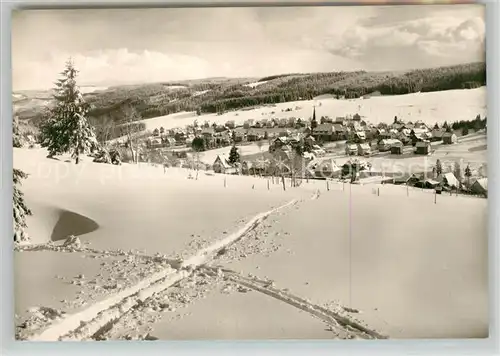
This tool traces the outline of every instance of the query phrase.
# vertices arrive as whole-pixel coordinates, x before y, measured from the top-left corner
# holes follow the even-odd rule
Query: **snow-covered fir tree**
[[[234,145],[233,145],[230,151],[228,160],[231,165],[240,161],[240,156],[238,150],[238,148]]]
[[[20,189],[21,180],[27,178],[27,174],[22,171],[18,169],[13,169],[13,214],[14,236],[14,241],[18,242],[27,240],[28,236],[24,229],[27,227],[26,218],[28,215],[32,215],[32,213],[26,205],[24,200],[24,196]]]
[[[78,164],[80,159],[80,155],[87,153],[98,147],[94,129],[89,123],[86,117],[90,107],[84,100],[82,95],[76,83],[76,77],[78,73],[70,59],[66,64],[65,70],[61,74],[62,77],[56,83],[54,98],[56,102],[55,107],[49,110],[47,121],[43,124],[41,132],[42,146],[47,148],[49,152],[49,157],[69,152]]]
[[[21,134],[19,126],[19,121],[17,117],[14,117],[13,124],[13,147],[19,148],[24,146],[24,140]]]

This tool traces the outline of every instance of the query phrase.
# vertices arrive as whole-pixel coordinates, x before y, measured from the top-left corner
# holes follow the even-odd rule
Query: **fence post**
[[[286,191],[286,185],[284,175],[282,175],[282,178],[283,190]]]
[[[435,196],[434,203],[437,204],[437,192],[435,189]]]
[[[380,190],[381,189],[377,188],[377,196],[380,196]]]
[[[331,190],[329,188],[329,182],[327,178],[326,182],[327,190],[327,191]]]
[[[226,177],[224,177],[224,186],[226,189]]]
[[[270,189],[270,183],[268,179],[267,181],[267,187],[269,191]]]
[[[407,184],[407,198],[409,195],[409,187]]]

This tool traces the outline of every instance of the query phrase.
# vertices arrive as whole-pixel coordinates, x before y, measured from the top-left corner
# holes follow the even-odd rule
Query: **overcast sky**
[[[52,86],[68,57],[72,57],[80,73],[80,84],[110,85],[122,83],[153,82],[224,76],[256,77],[280,73],[349,70],[398,70],[446,65],[484,60],[484,8],[480,5],[415,6],[236,8],[92,10],[30,10],[14,13],[12,20],[12,58],[14,90],[27,89],[44,89]]]

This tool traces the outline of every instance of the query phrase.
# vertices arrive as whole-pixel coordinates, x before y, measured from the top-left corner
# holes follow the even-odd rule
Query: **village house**
[[[456,134],[451,132],[447,132],[443,134],[443,144],[453,144],[457,143],[458,140]]]
[[[287,126],[291,128],[294,128],[296,124],[297,120],[295,117],[291,117],[287,119],[289,120],[288,121]]]
[[[414,185],[421,181],[425,181],[426,177],[424,173],[414,173],[406,180],[406,184],[410,186],[416,186]]]
[[[335,122],[337,124],[339,124],[343,126],[347,126],[349,124],[349,120],[346,119],[348,118],[342,117],[336,117]]]
[[[287,126],[288,122],[289,121],[285,118],[281,118],[280,120],[279,118],[278,127],[281,128],[285,128]]]
[[[301,118],[297,118],[294,128],[296,129],[300,129],[306,127],[308,123],[307,122],[307,121]]]
[[[344,126],[341,124],[335,123],[334,125],[333,123],[334,132],[334,136],[333,141],[347,139],[348,132],[349,132],[348,128]]]
[[[363,131],[356,131],[354,134],[354,142],[357,143],[362,143],[366,141],[366,133]]]
[[[195,135],[191,134],[189,134],[185,139],[184,144],[190,147],[191,146],[194,139],[195,139]],[[176,142],[178,144],[182,144],[177,141]]]
[[[214,138],[215,134],[215,130],[212,128],[203,128],[200,134],[200,136],[206,139],[207,140],[211,140]]]
[[[392,137],[391,133],[387,130],[382,128],[375,128],[374,137],[378,140],[384,139],[388,139],[392,138]]]
[[[255,121],[253,125],[250,127],[255,128],[260,128],[264,127],[262,123],[262,121]]]
[[[292,132],[291,130],[287,129],[280,131],[278,135],[280,137],[286,137],[291,136]]]
[[[419,120],[414,123],[414,129],[426,131],[429,131],[429,129],[426,125],[425,123],[424,123],[420,120]]]
[[[307,136],[304,140],[304,144],[311,146],[311,147],[315,145],[316,143],[316,141],[314,137],[312,136]]]
[[[442,174],[436,179],[440,182],[445,186],[451,188],[458,188],[460,187],[460,183],[453,173],[449,172],[447,173]]]
[[[313,145],[312,148],[312,152],[315,156],[320,157],[324,156],[326,154],[325,150],[318,145]]]
[[[212,166],[212,168],[215,173],[228,174],[234,174],[237,172],[235,167],[234,167],[226,161],[228,160],[222,158],[218,155],[215,160]]]
[[[357,147],[358,151],[358,155],[363,156],[370,156],[372,152],[371,149],[370,145],[366,143],[358,143]]]
[[[273,119],[269,120],[268,120],[266,124],[266,127],[269,128],[274,128],[275,126],[275,120],[271,120]]]
[[[335,130],[333,124],[327,123],[325,124],[320,124],[315,128],[313,132],[313,136],[316,140],[321,141],[333,141],[335,136]]]
[[[274,140],[270,145],[269,148],[269,152],[273,152],[277,149],[279,149],[290,144],[288,137],[279,137],[275,139]]]
[[[247,175],[267,175],[269,170],[270,164],[270,162],[267,158],[266,160],[244,161],[242,164],[241,168],[242,174]]]
[[[444,129],[433,129],[431,132],[432,135],[431,140],[431,141],[435,142],[438,141],[442,141],[443,139],[443,137],[446,132]]]
[[[174,139],[180,144],[185,144],[186,142],[187,135],[186,134],[184,131],[178,130],[174,135]]]
[[[413,145],[414,145],[418,142],[425,141],[426,139],[425,135],[424,137],[425,132],[424,130],[418,129],[413,129],[410,134],[410,137]]]
[[[488,193],[488,179],[486,178],[479,178],[471,185],[470,190],[473,194],[481,195],[487,197]]]
[[[403,124],[403,128],[404,130],[408,130],[410,131],[414,129],[414,126],[412,122],[411,121]]]
[[[346,155],[356,155],[358,151],[358,148],[356,144],[352,143],[347,143],[346,146],[345,151]]]
[[[427,155],[430,154],[431,150],[431,146],[430,142],[426,141],[418,141],[420,142],[416,142],[415,149],[415,154],[423,155]]]
[[[216,133],[220,133],[228,130],[227,129],[225,126],[226,125],[214,125],[214,127],[213,128]]]
[[[319,162],[314,163],[309,166],[308,171],[310,172],[312,171],[314,176],[318,178],[326,178],[324,179],[333,178],[340,178],[342,170],[336,163],[333,159],[324,159]]]
[[[395,130],[400,131],[404,128],[404,124],[403,124],[399,122],[395,123],[392,123],[390,127]]]
[[[258,141],[263,139],[264,138],[264,134],[262,132],[255,130],[249,130],[247,134],[247,141],[252,142]]]
[[[234,120],[229,120],[231,121],[227,121],[225,124],[226,127],[230,129],[234,129],[236,127],[235,122]]]
[[[409,145],[413,142],[412,141],[409,135],[404,131],[401,131],[396,134],[394,138],[400,141],[404,145]]]
[[[249,119],[244,122],[243,126],[245,129],[249,129],[254,125],[254,121],[253,119]]]
[[[357,113],[353,115],[352,120],[357,121],[357,122],[361,121],[362,117],[361,119],[361,116]]]
[[[437,181],[432,179],[424,179],[426,180],[421,180],[415,183],[414,186],[418,188],[429,189],[435,189],[440,186],[440,182]]]
[[[164,146],[169,147],[174,147],[176,145],[176,141],[175,138],[171,137],[164,137],[162,140],[164,144]]]
[[[395,154],[399,155],[403,154],[403,152],[404,148],[403,143],[400,142],[399,144],[397,143],[391,145],[390,150],[391,154]]]
[[[385,152],[390,151],[392,146],[395,145],[402,145],[402,142],[396,139],[383,139],[378,142],[377,147],[380,152]]]
[[[243,142],[246,140],[246,136],[245,132],[241,131],[235,131],[233,135],[234,139],[234,142],[238,143]]]
[[[163,145],[162,140],[158,138],[150,137],[146,142],[146,146],[149,148],[159,148],[163,147]]]

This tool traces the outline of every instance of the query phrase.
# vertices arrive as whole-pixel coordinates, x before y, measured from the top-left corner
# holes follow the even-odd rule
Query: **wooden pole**
[[[282,176],[282,178],[283,190],[286,191],[286,186],[284,176]]]
[[[407,184],[407,198],[409,195],[409,187]]]
[[[331,190],[329,188],[329,182],[330,181],[326,180],[327,191]]]
[[[224,177],[224,186],[226,189],[226,177]]]
[[[437,204],[437,192],[435,189],[435,196],[434,203]]]
[[[270,189],[270,183],[268,179],[267,181],[267,187],[269,191]]]
[[[377,196],[380,196],[380,190],[381,189],[377,188]]]

